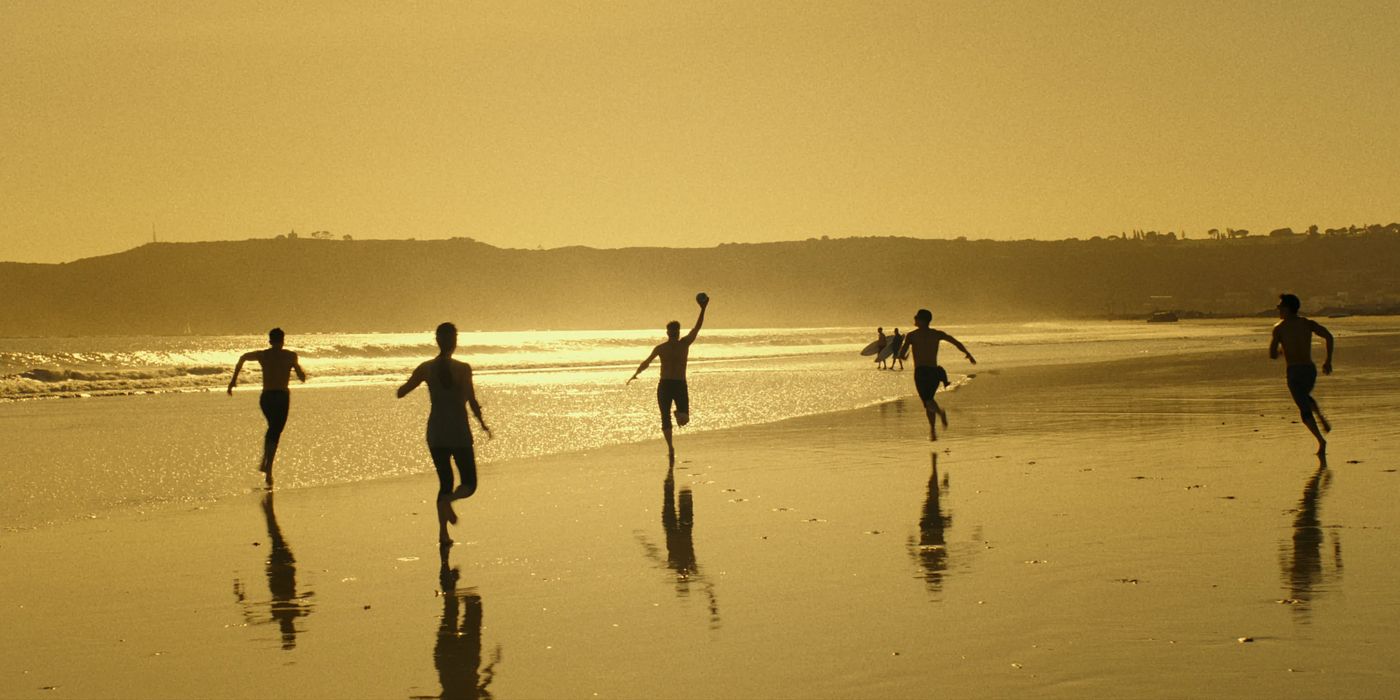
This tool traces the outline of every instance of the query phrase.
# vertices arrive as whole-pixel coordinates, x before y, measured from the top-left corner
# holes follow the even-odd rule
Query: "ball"
[[[705,292],[701,292],[696,295],[696,299],[697,303],[702,305],[706,304],[709,298]]]

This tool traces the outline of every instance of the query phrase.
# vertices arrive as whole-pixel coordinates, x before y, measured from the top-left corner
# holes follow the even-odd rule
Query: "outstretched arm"
[[[426,376],[425,365],[419,365],[413,372],[407,381],[397,389],[397,397],[401,399],[420,385],[424,380]]]
[[[1325,345],[1326,355],[1323,366],[1324,375],[1332,373],[1332,362],[1334,346],[1334,337],[1327,329],[1320,324],[1312,322],[1313,332],[1324,339]]]
[[[945,333],[944,338],[951,344],[961,351],[969,362],[974,365],[977,363],[975,359],[962,343],[952,336]]]
[[[237,361],[235,368],[227,389],[227,394],[232,395],[234,387],[236,386],[238,378],[244,365],[247,360],[256,358],[257,351],[243,354]]]
[[[696,302],[700,304],[700,311],[696,322],[691,330],[683,340],[687,343],[693,343],[697,336],[703,324],[706,310],[709,302],[709,298],[705,298],[703,302]]]
[[[636,371],[626,382],[629,383],[637,378],[642,372],[646,370],[653,359],[657,357],[661,345],[657,345],[653,350],[649,356],[641,363]]]

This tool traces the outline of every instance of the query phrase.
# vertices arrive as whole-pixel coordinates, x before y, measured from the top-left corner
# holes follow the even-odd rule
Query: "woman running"
[[[396,393],[401,399],[423,383],[427,383],[430,401],[430,412],[427,423],[426,440],[440,483],[438,498],[440,544],[449,545],[453,542],[447,534],[446,523],[457,521],[451,505],[451,500],[468,498],[476,491],[477,481],[473,439],[467,414],[468,405],[489,440],[491,432],[482,419],[481,407],[475,395],[470,364],[451,359],[457,345],[457,328],[451,323],[443,323],[436,328],[436,341],[441,351],[435,359],[420,364]],[[454,458],[460,477],[460,484],[454,491],[452,465]]]

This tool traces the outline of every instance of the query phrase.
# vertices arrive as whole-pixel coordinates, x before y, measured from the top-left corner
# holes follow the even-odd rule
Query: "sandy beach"
[[[351,484],[242,494],[0,534],[0,587],[7,651],[0,663],[2,697],[1066,697],[1378,697],[1393,694],[1400,611],[1392,597],[1400,565],[1394,497],[1400,487],[1394,336],[1375,335],[1341,345],[1337,374],[1319,381],[1318,398],[1336,425],[1325,469],[1288,403],[1280,366],[1263,360],[1263,350],[1036,368],[980,368],[974,382],[941,397],[952,424],[931,444],[921,408],[912,396],[870,408],[678,437],[674,470],[659,440],[574,453],[483,463],[479,495],[457,505],[456,546],[439,556],[430,473]]]

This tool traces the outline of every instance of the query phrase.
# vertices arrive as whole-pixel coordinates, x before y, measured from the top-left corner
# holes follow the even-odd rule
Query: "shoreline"
[[[678,436],[676,465],[669,470],[661,440],[481,464],[481,491],[457,506],[456,545],[439,558],[432,473],[229,497],[0,536],[0,588],[13,650],[0,662],[0,697],[336,697],[469,696],[467,686],[500,697],[926,696],[933,690],[960,697],[1113,697],[1383,695],[1400,677],[1389,661],[1400,644],[1400,613],[1390,603],[1400,517],[1389,505],[1400,467],[1393,410],[1400,398],[1400,376],[1379,375],[1394,354],[1382,339],[1354,344],[1319,396],[1337,423],[1331,468],[1319,471],[1305,429],[1292,423],[1280,368],[1244,353],[1203,362],[1196,356],[981,372],[966,388],[941,396],[952,426],[931,446],[921,406],[909,397],[870,408]]]

